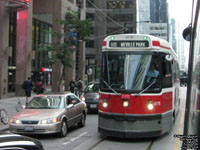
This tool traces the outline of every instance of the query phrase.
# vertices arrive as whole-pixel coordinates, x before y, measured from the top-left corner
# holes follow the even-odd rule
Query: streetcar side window
[[[163,88],[172,87],[172,68],[171,70],[172,66],[171,68],[171,62],[170,61],[166,61],[163,57],[162,70],[162,79],[163,77],[162,84]]]

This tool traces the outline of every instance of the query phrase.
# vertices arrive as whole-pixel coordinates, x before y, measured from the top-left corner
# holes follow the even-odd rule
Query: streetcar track
[[[104,137],[99,141],[89,148],[88,150],[91,150],[96,147],[107,139],[109,138],[106,136]],[[147,148],[143,150],[151,150],[152,145],[154,144],[155,138],[152,140],[151,141]]]
[[[144,150],[151,150],[151,148],[155,140],[156,139],[153,139],[147,148],[147,149]]]
[[[107,139],[107,136],[104,137],[92,146],[87,150],[92,150],[94,148]]]

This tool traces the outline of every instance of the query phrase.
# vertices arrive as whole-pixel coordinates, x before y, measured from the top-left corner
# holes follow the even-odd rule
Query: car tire
[[[59,133],[60,138],[61,137],[65,137],[67,134],[68,130],[67,121],[65,120],[63,120],[61,124],[61,131]]]
[[[84,113],[82,113],[80,121],[78,124],[79,127],[84,127],[85,125],[86,117]]]

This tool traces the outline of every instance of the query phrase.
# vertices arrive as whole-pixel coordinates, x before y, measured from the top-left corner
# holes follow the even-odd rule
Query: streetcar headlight
[[[123,103],[123,107],[128,107],[129,105],[129,101],[128,100],[124,100]]]
[[[108,106],[107,100],[105,99],[104,98],[103,104],[102,104],[104,108],[107,108]]]
[[[149,100],[147,106],[147,107],[149,110],[153,110],[154,108],[154,104],[153,106],[152,100]]]

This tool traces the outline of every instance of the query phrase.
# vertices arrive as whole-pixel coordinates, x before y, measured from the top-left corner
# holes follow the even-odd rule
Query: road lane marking
[[[80,138],[88,133],[89,132],[84,132],[82,133],[76,137],[73,138],[66,142],[62,143],[62,145],[66,145],[69,144],[74,141]]]
[[[178,127],[178,131],[177,135],[181,135],[182,134],[183,124],[184,120],[184,116],[185,110],[182,110],[181,116],[181,120]],[[176,138],[175,143],[174,150],[179,150],[180,139],[178,138]]]

